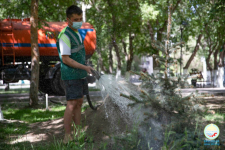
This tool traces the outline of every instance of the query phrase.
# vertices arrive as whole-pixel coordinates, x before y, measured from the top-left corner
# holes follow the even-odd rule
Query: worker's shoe
[[[71,135],[65,135],[63,142],[64,144],[68,144],[69,142],[73,141],[73,137],[72,139]]]

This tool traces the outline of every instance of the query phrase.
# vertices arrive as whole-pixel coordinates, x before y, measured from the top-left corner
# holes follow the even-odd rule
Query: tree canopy
[[[127,0],[121,1],[117,0],[113,1],[109,0],[85,0],[77,2],[77,5],[82,6],[81,3],[89,4],[91,8],[86,10],[87,21],[94,25],[97,32],[97,49],[95,54],[92,58],[94,64],[98,65],[101,70],[108,72],[114,72],[118,69],[123,71],[127,71],[134,69],[135,63],[133,60],[135,55],[141,56],[151,55],[159,52],[151,46],[151,42],[155,40],[163,43],[166,39],[166,33],[168,13],[168,7],[172,4],[172,15],[171,42],[172,44],[181,40],[181,26],[182,22],[187,22],[188,24],[183,31],[182,41],[186,42],[185,47],[186,51],[190,51],[192,55],[187,63],[183,67],[188,68],[194,57],[198,55],[206,56],[207,60],[208,68],[216,68],[217,66],[220,51],[224,45],[225,36],[224,32],[225,22],[225,5],[223,0],[216,0],[212,1],[208,0],[153,0]],[[66,18],[65,11],[67,7],[76,3],[72,0],[39,0],[38,15],[39,23],[46,21],[65,21]],[[0,14],[0,18],[25,18],[30,16],[30,10],[31,0],[0,0],[1,7]],[[188,43],[191,41],[195,41],[195,45],[190,47]]]

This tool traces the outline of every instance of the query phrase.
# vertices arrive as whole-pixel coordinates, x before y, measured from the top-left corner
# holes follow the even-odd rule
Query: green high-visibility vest
[[[78,35],[69,27],[67,26],[61,31],[58,37],[57,44],[56,42],[58,52],[61,63],[61,76],[62,80],[66,80],[81,79],[86,77],[87,76],[87,72],[86,71],[81,69],[73,68],[67,65],[62,62],[62,57],[60,52],[59,41],[60,37],[70,48],[71,46],[71,53],[70,58],[76,61],[81,64],[85,65],[85,52],[84,45],[83,41],[81,42]],[[66,34],[69,38],[70,39],[66,38]]]

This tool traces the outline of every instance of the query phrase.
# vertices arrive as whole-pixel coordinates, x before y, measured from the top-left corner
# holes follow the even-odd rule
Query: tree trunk
[[[96,49],[97,50],[98,60],[97,71],[100,72],[105,69],[103,67],[103,62],[101,54],[101,47]],[[100,69],[99,70],[99,68],[100,68]]]
[[[165,79],[169,78],[168,77],[168,70],[167,70],[169,66],[168,62],[169,56],[169,45],[168,47],[169,43],[171,28],[171,21],[172,9],[172,5],[171,5],[168,10],[168,18],[167,33],[167,39],[165,45],[166,45],[165,48],[166,55],[165,64],[165,72],[164,70]]]
[[[109,0],[107,0],[107,2],[109,6],[110,10],[111,8],[112,16],[112,20],[113,28],[112,26],[113,30],[112,35],[112,40],[113,46],[115,49],[117,60],[117,71],[121,71],[121,60],[119,52],[119,48],[116,41],[116,32],[115,30],[117,25],[116,18],[113,8],[114,4],[113,5],[113,1]]]
[[[38,105],[38,92],[39,74],[39,57],[38,40],[38,0],[32,0],[31,3],[31,15],[30,19],[31,27],[31,71],[30,88],[30,106],[34,107]]]
[[[157,33],[157,41],[164,43],[163,42],[163,32],[165,32],[167,28],[168,22],[168,17],[169,16],[165,17],[165,20],[161,28],[157,28],[159,29],[157,31],[153,31],[156,29],[153,30],[153,26],[151,26],[155,23],[149,23],[154,21],[150,20],[149,21],[148,25],[149,33],[152,41],[153,40],[154,40],[155,33]],[[181,0],[177,0],[179,1],[176,1],[176,5],[175,3],[173,8],[172,6],[171,16],[173,15],[174,11],[178,8],[180,3],[181,3]],[[159,67],[155,60],[155,58],[153,58],[153,68]],[[155,21],[156,26],[160,26],[159,21],[160,20],[163,18],[157,18],[156,23]],[[156,3],[155,1],[151,1],[154,6]],[[167,4],[169,8],[169,0],[167,0]],[[159,55],[159,51],[158,50],[156,54]],[[161,17],[160,15],[157,17]]]
[[[154,40],[154,33],[151,23],[151,21],[149,21],[148,24],[149,33],[152,41]]]
[[[125,43],[124,39],[121,40],[123,46],[124,54],[126,58],[126,62],[127,60],[127,54],[128,56],[126,48],[127,46],[126,41]]]
[[[207,58],[206,61],[208,69],[211,71],[213,70],[212,66],[210,64],[210,59],[214,49],[217,47],[218,42],[216,42],[214,46],[213,45],[213,49],[212,46],[211,42],[210,42],[209,47],[209,53]],[[210,39],[209,39],[209,41],[212,41]]]
[[[217,56],[218,56],[219,48],[220,46],[217,47],[215,52],[214,52],[213,56],[214,55],[214,73],[213,76],[214,76],[214,78],[213,81],[215,86],[217,86],[219,84],[217,83],[217,78],[219,77],[217,76],[217,71],[218,71],[218,60],[217,60]],[[220,44],[219,44],[220,45]]]
[[[130,71],[131,69],[133,58],[133,42],[134,36],[131,35],[131,32],[129,32],[129,53],[127,61],[127,67],[126,71]]]
[[[168,17],[167,15],[167,19],[165,16],[165,20],[161,28],[158,29],[157,34],[157,41],[163,42],[162,41],[163,37],[163,32],[167,29],[168,19],[167,21]],[[180,3],[181,3],[181,0],[178,0],[174,5],[174,6],[175,7],[171,6],[171,16],[173,15],[174,11],[178,8]],[[152,22],[150,19],[148,27],[151,39],[154,39],[154,35],[153,35],[154,33],[152,32],[154,32],[151,26],[150,22]],[[159,27],[159,19],[161,18],[157,18],[156,23]],[[169,0],[166,1],[166,2],[169,8]],[[152,4],[155,5],[155,1],[154,0]],[[165,11],[167,11],[166,9]]]
[[[223,84],[224,74],[224,61],[223,63],[224,55],[224,51],[222,48],[222,52],[221,50],[219,56],[218,71],[217,83],[217,87],[222,88],[223,88]]]
[[[121,71],[121,60],[119,50],[119,48],[116,42],[115,38],[113,38],[113,46],[114,46],[117,58],[117,69]]]
[[[112,45],[110,42],[109,49],[109,71],[112,75],[113,71],[113,60],[112,49]]]
[[[223,88],[223,84],[224,72],[224,68],[220,66],[218,66],[218,70],[217,83],[217,87],[219,88]]]
[[[214,70],[217,70],[218,66],[217,56],[218,56],[219,49],[217,48],[215,52],[214,53]]]
[[[103,70],[104,70],[103,65],[102,56],[100,51],[102,50],[97,50],[98,58],[98,64],[97,71],[100,72]],[[100,69],[99,70],[99,68],[100,68]]]
[[[199,49],[200,42],[202,37],[202,35],[201,33],[198,37],[197,42],[196,40],[196,45],[194,51],[190,57],[187,63],[186,62],[186,66],[182,69],[188,69],[197,52]]]
[[[206,60],[207,66],[210,71],[212,71],[212,68],[210,64],[210,58],[213,51],[210,51]]]
[[[222,52],[221,50],[219,56],[219,61],[218,65],[219,67],[223,67],[224,66],[223,62],[224,58],[224,50],[222,48]]]

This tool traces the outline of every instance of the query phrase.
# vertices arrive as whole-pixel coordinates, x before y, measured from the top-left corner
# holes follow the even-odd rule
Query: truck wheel
[[[50,79],[44,79],[45,76],[43,76],[39,78],[39,90],[44,93],[53,94],[53,92],[50,85]]]
[[[66,95],[65,94],[64,87],[63,83],[61,79],[61,72],[59,68],[56,72],[56,73],[53,79],[52,80],[51,86],[55,93],[56,94],[62,96]]]

